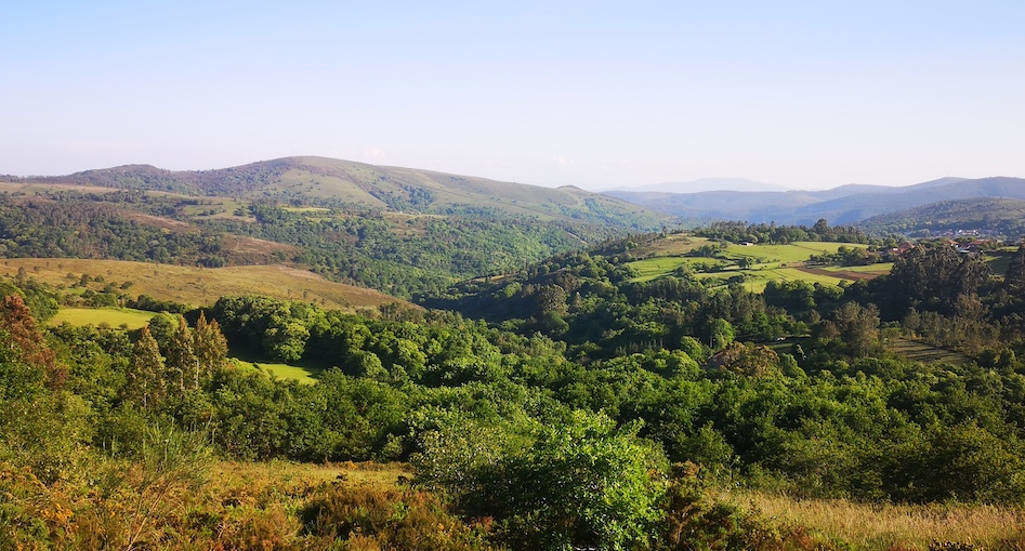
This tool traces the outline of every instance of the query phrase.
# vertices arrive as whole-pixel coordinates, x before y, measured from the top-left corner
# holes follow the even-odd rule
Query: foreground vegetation
[[[920,244],[895,257],[890,274],[841,286],[769,281],[761,294],[738,284],[710,284],[686,270],[639,282],[633,251],[662,247],[661,236],[640,236],[549,259],[503,276],[478,278],[421,301],[458,312],[385,305],[374,312],[337,310],[304,301],[230,295],[204,307],[130,298],[149,318],[141,328],[59,323],[56,318],[69,301],[103,302],[120,291],[44,284],[23,273],[0,283],[0,496],[0,542],[13,548],[230,549],[773,549],[1019,549],[1023,538],[1018,524],[1025,501],[1025,324],[1025,249],[1015,252],[998,278],[979,254],[965,254],[946,244]],[[725,227],[709,229],[703,239],[838,243],[859,235],[835,228]],[[283,379],[230,358],[316,370],[316,380]],[[823,267],[868,257],[873,245],[819,253]],[[895,342],[924,343],[953,356],[911,358],[892,349]]]

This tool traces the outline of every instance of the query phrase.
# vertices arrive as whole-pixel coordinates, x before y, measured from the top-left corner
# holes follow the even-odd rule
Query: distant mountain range
[[[680,217],[694,223],[716,220],[745,220],[753,222],[774,222],[784,224],[811,224],[823,217],[833,224],[852,224],[879,215],[893,213],[942,201],[983,198],[1025,199],[1025,178],[992,177],[978,179],[944,178],[904,187],[860,185],[847,185],[821,191],[750,192],[734,191],[713,191],[694,193],[675,193],[614,191],[607,194],[647,208]]]
[[[147,165],[130,165],[85,171],[63,176],[29,177],[1,177],[7,180],[237,198],[248,201],[270,200],[301,205],[347,206],[389,212],[448,215],[493,216],[562,224],[577,239],[588,242],[612,232],[647,231],[678,223],[698,224],[719,220],[739,220],[813,225],[821,217],[833,224],[863,224],[873,230],[927,233],[951,228],[998,227],[1007,230],[1017,225],[998,221],[1018,216],[1018,206],[1008,201],[978,201],[982,199],[1025,200],[1025,178],[1002,177],[972,179],[948,177],[903,187],[850,184],[820,191],[779,190],[779,186],[735,178],[709,178],[687,182],[663,183],[636,189],[593,193],[571,186],[552,188],[402,167],[381,166],[322,157],[307,156],[282,158],[221,169],[176,172]],[[683,189],[708,189],[704,191],[677,193]],[[986,218],[981,210],[988,208],[993,216]]]
[[[710,191],[733,191],[752,192],[785,191],[789,188],[777,185],[741,178],[704,178],[689,181],[671,182],[666,182],[623,189],[612,190],[616,192],[649,192],[672,193],[694,193]]]
[[[304,156],[282,158],[222,169],[190,171],[171,171],[148,165],[129,165],[85,171],[63,176],[17,178],[21,181],[83,185],[135,190],[162,191],[198,195],[238,197],[252,200],[264,198],[305,203],[341,204],[404,212],[450,214],[456,211],[493,212],[513,216],[525,216],[583,224],[598,224],[630,230],[646,230],[660,227],[669,217],[611,196],[588,192],[572,186],[565,186],[558,189],[408,168],[381,166],[323,157]]]

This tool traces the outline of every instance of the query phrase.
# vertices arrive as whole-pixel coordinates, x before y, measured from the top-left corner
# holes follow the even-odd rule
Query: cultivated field
[[[219,268],[208,268],[127,261],[84,259],[19,258],[0,260],[0,274],[13,275],[23,268],[27,275],[50,284],[67,285],[76,281],[84,274],[91,277],[102,276],[103,282],[89,284],[91,288],[101,288],[108,283],[119,285],[125,282],[133,283],[124,292],[133,296],[145,294],[160,300],[169,300],[195,306],[210,305],[222,296],[257,294],[281,299],[304,300],[330,308],[350,308],[372,307],[391,302],[408,303],[374,290],[330,281],[309,271],[282,265],[235,266]]]

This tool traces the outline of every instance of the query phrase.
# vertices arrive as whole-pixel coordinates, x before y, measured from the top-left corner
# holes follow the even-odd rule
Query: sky
[[[711,177],[746,178],[792,188],[823,188],[850,183],[904,185],[941,177],[1025,176],[1025,1],[759,2],[501,2],[15,2],[0,0],[0,173],[24,175],[53,174],[140,162],[171,169],[217,168],[290,155],[321,155],[381,164],[416,167],[543,185],[575,185],[589,189],[620,188]]]

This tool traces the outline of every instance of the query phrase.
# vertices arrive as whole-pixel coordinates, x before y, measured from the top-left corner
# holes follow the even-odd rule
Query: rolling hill
[[[851,224],[871,217],[917,207],[937,202],[979,198],[998,198],[1025,199],[1025,179],[1006,177],[991,177],[978,179],[944,178],[904,187],[849,185],[821,191],[754,192],[723,191],[683,194],[632,192],[609,192],[609,194],[645,207],[696,222],[725,219],[784,223],[811,224],[821,217],[835,224]]]
[[[567,186],[557,189],[407,168],[385,167],[320,157],[290,157],[217,170],[170,171],[143,164],[85,171],[65,176],[0,177],[0,223],[0,256],[140,260],[209,267],[285,263],[302,266],[338,281],[372,287],[392,295],[407,297],[466,278],[503,272],[557,253],[628,233],[653,230],[672,223],[672,217],[611,197]]]
[[[457,212],[494,212],[514,216],[527,216],[571,222],[610,225],[627,229],[654,229],[665,221],[665,216],[610,196],[588,192],[572,186],[552,188],[409,168],[382,166],[322,157],[304,156],[282,158],[222,169],[189,171],[170,171],[147,165],[130,165],[85,171],[63,176],[20,178],[24,182],[39,182],[134,190],[161,191],[197,195],[234,197],[248,199],[274,199],[317,204],[347,205],[407,212],[446,214]]]
[[[968,232],[1001,237],[1017,237],[1025,235],[1025,200],[998,198],[976,198],[939,202],[887,214],[872,217],[858,224],[870,232],[903,234],[912,237],[925,237],[935,235]]]

